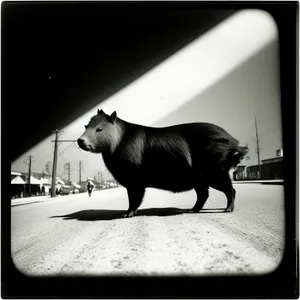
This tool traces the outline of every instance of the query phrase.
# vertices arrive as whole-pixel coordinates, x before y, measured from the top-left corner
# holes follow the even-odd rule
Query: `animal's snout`
[[[82,138],[78,138],[77,142],[79,146],[80,147],[84,145],[85,144],[85,140]]]
[[[78,138],[77,142],[79,147],[83,149],[83,150],[90,151],[91,151],[91,148],[86,139],[82,137],[81,137],[79,138]]]

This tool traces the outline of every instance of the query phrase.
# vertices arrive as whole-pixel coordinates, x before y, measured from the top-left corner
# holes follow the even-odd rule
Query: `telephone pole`
[[[70,183],[70,163],[68,163],[68,180]]]
[[[82,163],[80,159],[79,164],[79,183],[81,186],[81,163]]]
[[[66,163],[64,166],[65,170],[68,170],[68,180],[70,183],[70,163]]]
[[[98,172],[98,181],[101,186],[102,184],[102,172]],[[100,178],[101,178],[101,179],[100,180]]]
[[[258,160],[259,176],[260,178],[261,176],[261,169],[260,154],[260,150],[261,150],[259,146],[260,146],[259,143],[258,132],[257,128],[257,124],[256,115],[255,117],[255,121],[256,137],[256,142],[257,148],[256,148]]]
[[[56,130],[52,132],[55,133],[54,156],[53,162],[52,175],[52,184],[51,193],[51,197],[55,197],[56,195],[56,181],[57,163],[57,157],[58,139],[58,133],[61,132],[60,130],[56,129]]]
[[[52,132],[55,133],[55,139],[54,141],[52,140],[51,142],[54,142],[54,155],[53,163],[52,176],[52,184],[51,193],[51,197],[55,197],[56,195],[56,181],[57,163],[57,154],[58,142],[76,142],[76,140],[58,140],[58,133],[63,131],[56,129],[56,130]]]
[[[29,155],[29,163],[28,168],[29,166],[28,171],[28,185],[29,191],[28,189],[29,193],[29,197],[31,197],[31,169],[32,159],[32,155]]]

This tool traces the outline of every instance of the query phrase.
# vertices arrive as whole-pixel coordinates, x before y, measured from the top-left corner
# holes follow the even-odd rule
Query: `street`
[[[94,192],[89,199],[88,193],[62,196],[42,202],[12,207],[12,228],[11,247],[14,264],[22,273],[30,275],[78,275],[87,274],[92,275],[113,274],[171,275],[258,274],[272,271],[279,265],[284,249],[284,185],[245,184],[236,184],[236,203],[234,213],[222,213],[226,205],[225,195],[210,188],[210,196],[203,210],[196,214],[185,213],[186,209],[191,208],[196,200],[196,193],[192,191],[178,194],[147,188],[143,203],[136,217],[125,219],[119,217],[128,209],[127,194],[125,188],[119,188]]]

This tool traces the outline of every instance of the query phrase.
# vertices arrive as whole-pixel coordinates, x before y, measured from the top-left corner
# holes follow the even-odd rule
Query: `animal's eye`
[[[98,128],[97,127],[96,132],[101,132],[102,130],[102,128]]]

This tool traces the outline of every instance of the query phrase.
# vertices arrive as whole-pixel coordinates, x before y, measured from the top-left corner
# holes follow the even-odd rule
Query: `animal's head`
[[[86,130],[80,137],[77,141],[78,144],[81,149],[95,153],[101,153],[107,151],[113,152],[118,144],[121,138],[121,129],[117,121],[117,115],[115,111],[110,115],[105,114],[103,110],[98,109],[96,115],[92,117],[87,125],[85,125]]]

